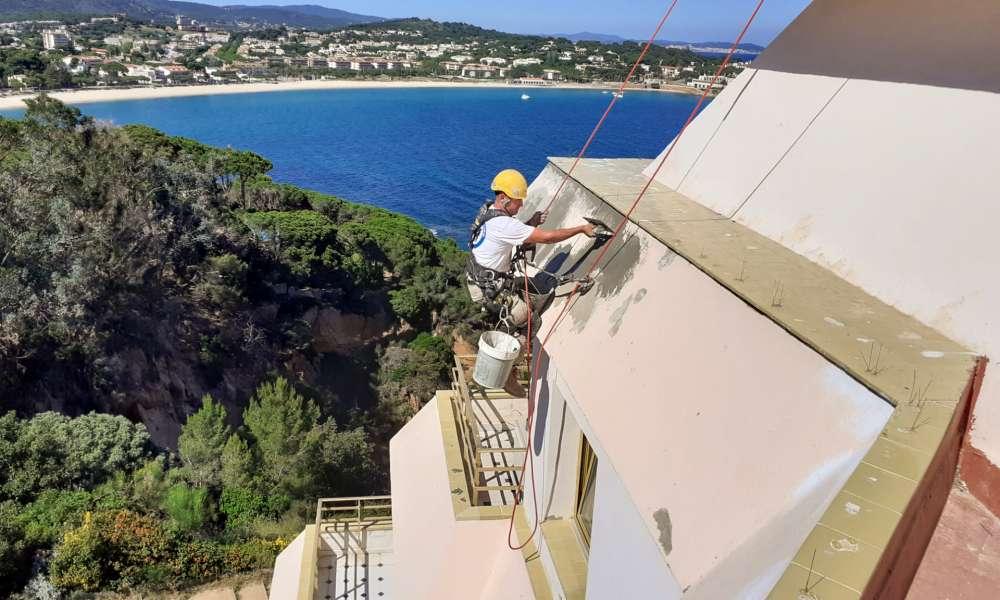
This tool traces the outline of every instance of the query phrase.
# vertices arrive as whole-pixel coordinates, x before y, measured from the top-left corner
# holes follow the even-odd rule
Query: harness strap
[[[471,250],[479,246],[485,239],[485,237],[476,244],[476,239],[481,231],[482,227],[491,219],[501,216],[508,216],[506,212],[500,209],[492,208],[492,203],[487,201],[480,209],[472,224],[468,246]]]

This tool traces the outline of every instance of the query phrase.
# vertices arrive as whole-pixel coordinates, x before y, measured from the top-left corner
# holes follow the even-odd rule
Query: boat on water
[[[616,93],[613,95],[617,98],[621,98],[625,95],[622,93]]]
[[[522,94],[521,97],[522,100],[526,100],[530,99],[530,95],[526,94]]]

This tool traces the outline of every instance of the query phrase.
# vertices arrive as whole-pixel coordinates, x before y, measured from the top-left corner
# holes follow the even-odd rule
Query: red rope
[[[614,94],[608,106],[592,131],[569,169],[544,210],[549,210],[573,172],[593,141],[633,75],[653,44],[655,39],[673,11],[678,1],[673,0],[639,55],[619,87],[618,92]]]
[[[544,210],[548,211],[593,141],[630,80],[653,44],[657,36],[672,13],[679,0],[672,1],[634,63],[584,144]],[[532,487],[534,515],[534,525],[527,539],[519,546],[513,546],[512,535],[515,515],[520,499],[517,492],[514,496],[514,510],[511,516],[508,533],[508,547],[513,550],[520,550],[528,544],[537,531],[539,523],[535,479],[530,435],[534,413],[534,402],[535,372],[538,366],[537,361],[530,375],[527,428],[528,434],[525,458],[522,464],[519,480],[519,486],[523,491],[523,479],[526,468],[530,468]],[[528,293],[528,278],[525,272],[525,299],[528,304],[528,327],[527,334],[528,356],[531,356],[532,324],[532,316]],[[572,299],[572,294],[567,301]],[[543,344],[540,349],[545,349]]]
[[[610,249],[614,240],[618,237],[634,211],[643,198],[688,127],[695,118],[720,77],[727,67],[732,57],[766,0],[759,0],[756,6],[705,90],[672,143],[663,156],[608,241],[603,246],[602,250],[588,268],[585,277],[589,276],[595,270]],[[525,541],[519,546],[514,546],[511,537],[517,507],[519,503],[519,495],[515,494],[514,511],[511,516],[508,534],[508,546],[513,550],[520,550],[529,543],[537,531],[539,523],[533,461],[531,457],[531,434],[536,396],[538,373],[541,357],[549,340],[560,325],[579,294],[581,284],[577,283],[563,305],[553,324],[539,345],[530,374],[526,454],[519,479],[523,489],[523,480],[526,467],[530,464],[535,522],[531,532]],[[586,144],[567,173],[549,204],[553,202],[586,150]],[[591,142],[617,98],[616,96],[587,141],[587,146]],[[531,314],[529,305],[528,328],[528,343],[531,348]],[[657,33],[676,3],[675,0],[657,28]],[[525,274],[525,289],[527,295],[527,274]],[[635,69],[634,65],[629,77]]]

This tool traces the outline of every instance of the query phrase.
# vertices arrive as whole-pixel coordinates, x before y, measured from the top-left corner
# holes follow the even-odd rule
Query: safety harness
[[[469,281],[481,288],[488,303],[494,303],[498,295],[508,287],[513,278],[513,261],[511,265],[511,269],[506,273],[482,266],[476,261],[472,253],[470,252],[467,263],[466,271]],[[470,250],[474,249],[485,240],[485,235],[477,241],[484,225],[494,218],[502,216],[509,216],[506,211],[500,209],[492,208],[492,202],[487,202],[480,209],[470,228],[470,238],[468,244]]]

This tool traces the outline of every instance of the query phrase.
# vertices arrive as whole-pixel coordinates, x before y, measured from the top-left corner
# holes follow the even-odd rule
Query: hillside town
[[[149,86],[206,84],[299,79],[374,79],[431,78],[506,82],[518,86],[546,86],[569,82],[591,84],[620,82],[642,48],[638,43],[609,44],[495,32],[468,25],[412,19],[368,24],[327,31],[288,27],[227,30],[209,27],[179,14],[172,25],[138,22],[124,15],[90,17],[77,23],[49,20],[0,23],[0,93],[40,90],[113,86]],[[629,83],[637,87],[706,89],[719,62],[683,49],[654,46]],[[749,63],[737,61],[728,68],[720,87]]]

